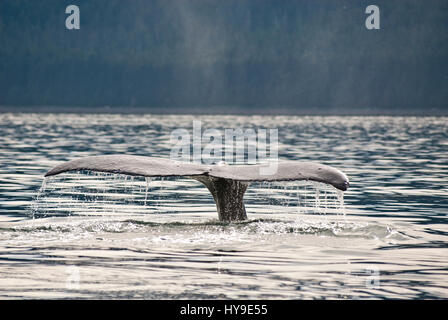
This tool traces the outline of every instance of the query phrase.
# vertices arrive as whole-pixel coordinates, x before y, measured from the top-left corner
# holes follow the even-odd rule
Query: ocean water
[[[401,299],[448,298],[448,118],[414,117],[335,117],[139,115],[19,114],[0,114],[0,298],[51,299],[55,298],[100,299]],[[225,129],[229,128],[278,129],[279,159],[315,161],[333,166],[347,173],[351,183],[342,200],[335,190],[324,185],[299,182],[252,184],[244,197],[249,220],[239,223],[222,223],[218,221],[215,205],[209,191],[196,181],[187,179],[148,179],[110,174],[74,173],[58,175],[42,185],[44,173],[61,162],[85,156],[122,153],[170,158],[171,147],[170,134],[181,127],[192,132],[193,120],[200,120],[203,128]]]

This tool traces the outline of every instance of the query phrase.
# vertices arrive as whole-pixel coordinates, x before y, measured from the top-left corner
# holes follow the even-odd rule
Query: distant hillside
[[[136,108],[180,108],[232,106],[243,106],[246,111],[277,107],[300,111],[317,110],[373,109],[386,111],[448,109],[448,1],[394,0],[369,1],[359,0],[280,1],[276,0],[125,0],[81,0],[77,1],[47,0],[0,0],[0,105],[18,106],[22,105],[81,106],[128,106]],[[65,25],[65,7],[74,3],[80,7],[81,30],[66,30]],[[373,3],[380,7],[381,30],[365,29],[365,7]]]

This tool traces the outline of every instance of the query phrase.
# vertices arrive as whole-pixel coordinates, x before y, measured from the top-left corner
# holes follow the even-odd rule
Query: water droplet
[[[151,180],[151,178],[149,177],[145,177],[146,183],[145,195],[144,204],[146,207],[148,193],[149,187]]]

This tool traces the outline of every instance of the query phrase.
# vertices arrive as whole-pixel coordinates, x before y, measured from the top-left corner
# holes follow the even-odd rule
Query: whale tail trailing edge
[[[239,221],[247,219],[246,212],[243,201],[244,194],[251,182],[266,181],[287,181],[310,180],[329,184],[340,190],[345,191],[349,185],[347,176],[342,172],[332,167],[318,163],[287,161],[276,163],[275,173],[267,175],[262,173],[267,164],[251,165],[210,165],[194,164],[151,157],[124,155],[106,155],[104,156],[95,156],[82,158],[66,162],[53,168],[44,175],[47,177],[57,175],[65,172],[80,171],[92,171],[149,177],[188,177],[203,183],[211,193],[216,204],[219,220],[224,221]]]

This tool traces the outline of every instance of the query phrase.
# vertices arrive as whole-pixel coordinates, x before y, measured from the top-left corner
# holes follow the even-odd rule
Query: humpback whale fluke
[[[339,170],[327,165],[310,162],[284,161],[278,162],[275,174],[267,175],[261,174],[263,168],[269,164],[247,165],[209,165],[195,164],[159,158],[141,156],[119,155],[105,155],[86,157],[70,161],[57,166],[46,173],[46,177],[52,176],[66,172],[83,170],[149,177],[188,177],[196,180],[204,184],[212,194],[218,211],[219,221],[238,221],[247,219],[246,212],[243,201],[244,193],[251,182],[310,180],[329,184],[340,190],[345,191],[349,185],[347,176]]]

